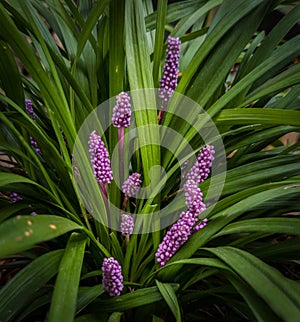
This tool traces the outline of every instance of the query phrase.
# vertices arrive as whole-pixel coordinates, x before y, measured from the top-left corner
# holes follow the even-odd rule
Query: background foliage
[[[299,202],[300,192],[299,141],[283,142],[284,134],[300,131],[300,66],[298,59],[300,48],[300,36],[286,37],[290,29],[300,20],[300,5],[298,1],[246,0],[185,0],[169,5],[166,0],[158,1],[157,11],[149,0],[80,0],[78,5],[71,0],[9,0],[0,0],[0,139],[1,161],[0,184],[1,188],[0,243],[0,321],[31,321],[47,319],[51,321],[188,321],[205,320],[298,321],[300,312],[299,261],[300,241]],[[109,231],[89,218],[76,191],[72,169],[72,148],[81,124],[96,106],[122,91],[158,87],[164,58],[166,33],[181,38],[180,79],[177,91],[192,99],[205,109],[220,130],[226,150],[228,170],[222,196],[208,216],[209,224],[190,238],[165,267],[159,270],[153,254],[165,232],[132,236],[127,248],[118,233]],[[102,290],[100,269],[103,257],[114,255],[122,265],[126,288],[120,297],[111,298]],[[149,169],[159,161],[168,172],[171,168],[171,157],[153,144],[142,150],[138,156],[137,171],[143,167],[146,185]],[[288,7],[292,9],[267,33],[259,26],[272,11]],[[167,113],[163,125],[176,129],[192,143],[195,133]],[[157,121],[156,111],[151,110],[145,115],[136,114],[137,126]],[[25,111],[25,97],[32,100],[38,118],[35,123]],[[116,129],[111,129],[106,137],[110,150],[114,147],[118,139]],[[112,183],[109,196],[117,204],[122,196]],[[40,157],[30,145],[30,134],[36,140],[42,152]],[[176,178],[171,178],[165,195],[160,196],[161,200],[177,186]],[[11,203],[9,192],[15,192],[24,197],[22,201]],[[141,208],[150,213],[154,205],[140,204]],[[200,186],[205,195],[210,180]],[[143,140],[143,135],[160,135],[140,132],[138,139]],[[200,118],[195,126],[200,128],[204,125]],[[233,66],[238,68],[233,78]]]

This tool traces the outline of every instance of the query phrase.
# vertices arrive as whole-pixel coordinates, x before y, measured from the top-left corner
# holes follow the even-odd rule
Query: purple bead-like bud
[[[188,239],[195,231],[201,229],[206,225],[207,219],[205,219],[198,225],[194,226],[198,221],[197,215],[192,212],[188,210],[188,211],[181,213],[180,217],[176,223],[172,225],[168,232],[166,234],[159,246],[157,251],[155,255],[157,260],[161,267],[165,265],[170,259]]]
[[[174,38],[170,36],[168,38],[168,47],[166,53],[167,53],[165,61],[164,69],[163,70],[163,74],[160,80],[159,96],[163,101],[165,106],[175,90],[177,86],[178,75],[179,71],[180,42],[179,38]]]
[[[134,220],[132,216],[128,214],[122,214],[121,217],[121,221],[120,228],[122,235],[131,235],[133,233],[134,225]]]
[[[192,232],[192,228],[197,220],[192,212],[189,211],[181,213],[180,217],[176,223],[172,225],[168,232],[166,234],[163,240],[159,246],[157,251],[155,255],[160,266],[164,266],[177,251],[188,239]]]
[[[11,192],[10,195],[11,200],[14,204],[15,203],[19,201],[23,200],[23,197],[19,195],[15,192]]]
[[[203,196],[203,195],[200,189],[197,185],[196,182],[190,179],[189,181],[188,179],[184,185],[186,204],[190,211],[197,215],[199,214],[206,209],[206,207],[202,200]]]
[[[192,233],[193,233],[205,227],[207,224],[208,219],[206,218],[202,220],[199,224],[194,227]]]
[[[109,153],[105,147],[104,143],[99,135],[94,130],[90,135],[89,144],[89,148],[90,158],[94,174],[95,177],[98,183],[106,184],[111,182],[113,179],[112,171],[110,165]]]
[[[140,180],[140,176],[142,176],[138,173],[134,173],[130,175],[127,180],[124,181],[122,185],[122,192],[123,192],[125,196],[132,197],[136,195],[136,194],[140,189],[140,188],[142,181]]]
[[[214,156],[213,156],[215,152],[213,146],[208,145],[203,147],[198,156],[196,162],[188,172],[187,175],[187,179],[195,181],[198,184],[204,181],[209,175],[212,164],[213,159],[214,161]]]
[[[123,282],[122,269],[120,265],[117,260],[116,260],[112,257],[108,258],[104,258],[102,266],[102,273],[103,271],[102,281],[103,289],[108,292],[110,296],[114,297],[115,296],[119,296],[124,287]]]
[[[30,99],[25,99],[26,106],[26,110],[29,116],[34,120],[36,120],[36,116],[33,109],[32,102]]]
[[[113,109],[112,121],[114,126],[119,128],[123,127],[124,128],[129,127],[130,123],[131,111],[130,97],[127,93],[123,92],[120,93],[120,94],[116,96],[116,104],[114,108]]]

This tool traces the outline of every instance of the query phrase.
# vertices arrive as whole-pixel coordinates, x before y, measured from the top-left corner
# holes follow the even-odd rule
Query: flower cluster
[[[30,99],[26,99],[25,101],[26,105],[26,110],[28,114],[34,121],[36,120],[36,116],[33,109],[32,103]],[[30,141],[31,145],[40,156],[42,154],[40,149],[37,143],[31,135],[30,136]]]
[[[189,210],[181,213],[180,217],[176,223],[172,225],[168,232],[166,234],[159,246],[157,251],[155,255],[157,260],[161,267],[165,265],[170,259],[187,240],[191,236],[194,231],[194,226],[198,219],[192,211]],[[195,227],[199,227],[199,231],[201,223]],[[203,228],[206,223],[204,224],[203,222],[202,226]]]
[[[11,192],[10,195],[11,200],[14,204],[15,203],[22,200],[23,198],[23,197],[19,195],[15,192]]]
[[[198,184],[204,181],[208,176],[210,172],[210,169],[212,165],[212,161],[214,160],[214,147],[210,145],[208,145],[203,147],[198,156],[196,162],[188,172],[187,175],[187,180],[192,180],[196,182],[196,184]]]
[[[121,217],[121,222],[120,227],[122,235],[131,235],[133,233],[134,225],[134,220],[132,216],[128,214],[122,214]]]
[[[179,67],[180,42],[179,38],[174,38],[170,36],[168,38],[168,47],[166,53],[167,53],[162,77],[160,80],[159,96],[163,101],[165,106],[175,90],[177,86]]]
[[[184,185],[185,200],[188,210],[181,213],[180,217],[176,223],[172,225],[159,246],[155,255],[161,267],[165,265],[170,259],[187,240],[192,234],[206,226],[207,222],[206,218],[197,224],[199,219],[198,215],[206,209],[204,202],[202,201],[203,195],[198,185],[199,183],[204,181],[208,176],[210,172],[210,168],[212,164],[214,149],[212,146],[206,146],[201,151],[198,156],[196,164],[190,169],[187,175],[187,180]]]
[[[112,171],[110,167],[110,163],[109,154],[100,136],[94,131],[90,134],[89,143],[89,148],[90,158],[93,169],[94,175],[98,183],[106,184],[111,182],[113,179]]]
[[[108,292],[110,296],[114,297],[115,296],[119,296],[124,287],[123,282],[122,270],[120,265],[117,260],[116,260],[112,257],[108,258],[104,258],[102,266],[102,273],[103,271],[102,281],[103,289]]]
[[[116,96],[116,101],[117,101],[115,106],[113,109],[112,121],[114,126],[120,128],[122,127],[125,128],[129,127],[130,125],[131,110],[130,97],[127,93],[123,92],[120,93],[120,94]]]
[[[138,173],[134,173],[130,175],[127,180],[124,181],[122,185],[122,191],[126,197],[132,197],[136,195],[136,194],[139,190],[142,182],[140,178],[142,176]]]

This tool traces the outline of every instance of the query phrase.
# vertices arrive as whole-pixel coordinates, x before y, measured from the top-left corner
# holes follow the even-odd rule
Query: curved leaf
[[[56,280],[49,313],[48,318],[48,322],[65,321],[74,321],[78,289],[86,242],[87,240],[85,236],[77,233],[73,233],[68,241],[59,269],[59,273]]]
[[[219,248],[205,249],[216,255],[226,263],[243,279],[256,291],[258,295],[262,297],[275,312],[285,321],[296,322],[299,320],[300,312],[300,290],[299,285],[283,276],[275,269],[269,266],[248,252],[231,247],[217,247]]]
[[[63,250],[58,250],[47,253],[41,256],[28,265],[12,278],[5,286],[0,289],[0,313],[1,321],[8,321],[35,299],[38,290],[45,285],[45,283],[57,273],[59,266],[59,264],[63,254]]]
[[[19,215],[0,224],[0,258],[26,250],[32,247],[39,242],[50,240],[72,230],[82,230],[83,227],[66,218],[48,215],[28,216],[23,216]]]
[[[170,284],[160,282],[157,280],[156,279],[156,284],[161,294],[165,300],[175,317],[176,321],[180,322],[181,320],[182,322],[181,315],[179,304],[177,298],[177,297],[173,288]]]

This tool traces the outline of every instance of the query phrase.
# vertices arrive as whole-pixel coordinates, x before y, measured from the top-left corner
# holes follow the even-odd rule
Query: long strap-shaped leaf
[[[36,244],[40,242],[49,240],[59,236],[67,232],[78,229],[82,229],[83,227],[66,218],[49,215],[39,215],[34,217],[30,216],[22,216],[20,215],[2,223],[0,227],[0,258],[26,250],[32,247]]]
[[[143,164],[144,178],[145,185],[149,185],[150,183],[154,186],[158,183],[160,174],[156,171],[150,180],[149,174],[149,170],[155,165],[159,164],[160,159],[159,152],[159,138],[158,127],[153,126],[157,123],[157,113],[154,93],[150,90],[144,92],[143,89],[154,89],[153,80],[151,72],[150,59],[150,55],[147,41],[145,24],[144,19],[144,9],[141,1],[126,0],[125,5],[125,23],[126,45],[126,53],[128,69],[128,76],[131,90],[138,89],[142,90],[131,92],[134,109],[138,138],[141,147],[141,155]]]
[[[58,250],[46,254],[36,259],[19,272],[18,274],[14,276],[12,280],[0,289],[0,313],[1,321],[8,321],[12,318],[35,298],[38,290],[51,278],[57,273],[59,265],[63,252],[62,250]]]
[[[182,321],[181,316],[179,304],[173,287],[170,284],[166,283],[162,283],[157,280],[156,279],[156,284],[161,294],[167,303],[168,305],[175,317],[177,322],[178,322]]]
[[[253,288],[269,305],[282,319],[283,321],[298,322],[300,314],[300,290],[299,285],[283,276],[275,269],[269,266],[251,254],[245,251],[231,247],[219,247],[212,249],[207,249],[225,262]]]
[[[277,233],[299,235],[300,233],[300,220],[293,218],[274,218],[271,217],[267,218],[262,218],[245,220],[237,222],[230,224],[224,228],[217,234],[213,237],[215,238],[224,235],[237,233],[254,232],[266,232],[272,234]]]
[[[55,283],[55,287],[52,298],[48,321],[50,322],[65,321],[74,321],[79,283],[85,248],[87,239],[82,235],[77,233],[73,233],[69,240],[62,259],[59,269],[59,273]]]

